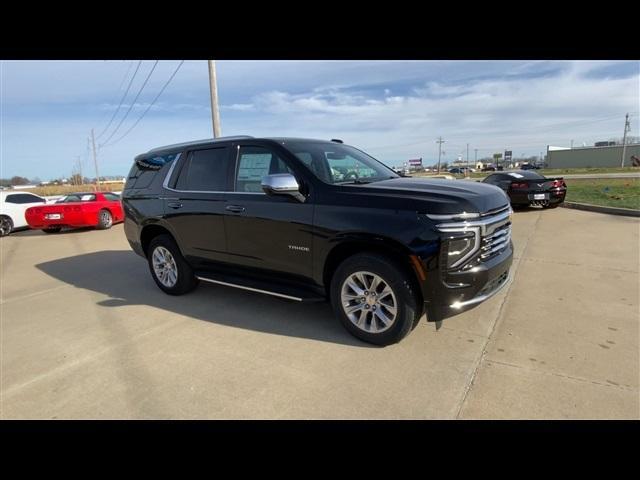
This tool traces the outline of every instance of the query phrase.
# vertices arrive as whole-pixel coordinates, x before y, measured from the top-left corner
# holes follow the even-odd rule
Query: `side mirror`
[[[300,192],[300,188],[298,183],[294,176],[288,173],[282,174],[273,174],[264,176],[261,182],[262,189],[266,195],[289,195],[302,202],[306,201],[305,198]]]

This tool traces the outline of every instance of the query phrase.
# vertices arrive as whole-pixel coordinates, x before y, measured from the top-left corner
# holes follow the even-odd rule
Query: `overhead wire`
[[[156,60],[154,64],[143,83],[135,97],[129,106],[129,107],[125,114],[111,134],[103,143],[99,145],[100,148],[106,145],[111,139],[119,129],[128,116],[135,104],[137,100],[147,84],[157,65],[158,61]]]
[[[163,86],[159,92],[146,109],[140,116],[136,121],[124,134],[114,141],[112,143],[103,145],[103,147],[115,145],[117,143],[127,136],[138,124],[156,102],[173,79],[181,67],[184,62],[184,60],[180,62],[180,63]]]
[[[121,98],[118,106],[114,112],[108,124],[96,138],[98,139],[108,130],[120,109],[127,95],[136,76],[141,65],[142,61],[139,61],[135,71],[133,75],[130,80],[126,90]],[[128,74],[129,71],[133,63],[131,63],[126,75],[121,83],[120,88],[124,82],[124,80]]]

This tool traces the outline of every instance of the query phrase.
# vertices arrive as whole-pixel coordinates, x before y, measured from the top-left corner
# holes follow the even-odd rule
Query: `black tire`
[[[97,229],[104,230],[111,228],[113,224],[113,219],[112,215],[110,211],[106,209],[101,209],[98,214],[98,218]]]
[[[42,231],[49,234],[52,233],[57,233],[61,231],[62,229],[62,227],[49,227],[51,228],[42,229]]]
[[[157,236],[152,239],[147,250],[147,259],[151,274],[155,282],[161,290],[170,295],[183,295],[193,290],[198,284],[198,280],[195,276],[193,270],[183,257],[174,239],[169,234],[163,234]],[[153,256],[154,252],[158,247],[162,247],[170,252],[177,268],[177,279],[174,285],[170,286],[164,285],[157,276],[153,264]]]
[[[417,288],[409,273],[390,258],[374,253],[361,253],[348,258],[339,266],[332,278],[330,289],[330,297],[334,312],[345,328],[354,336],[366,342],[381,346],[397,343],[410,333],[417,324],[423,312]],[[349,318],[342,305],[341,296],[343,283],[355,272],[369,272],[378,276],[391,288],[396,299],[397,314],[390,327],[379,333],[368,332],[355,325]],[[374,318],[371,312],[370,320]]]
[[[0,237],[3,237],[9,235],[13,229],[13,224],[12,219],[8,216],[4,215],[0,215]]]

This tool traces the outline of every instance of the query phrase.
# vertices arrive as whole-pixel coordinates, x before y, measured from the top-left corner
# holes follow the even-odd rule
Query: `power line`
[[[123,85],[126,78],[127,78],[132,66],[133,66],[133,62],[131,62],[130,61],[129,66],[118,88],[118,91],[121,91]]]
[[[142,119],[155,103],[161,95],[177,73],[180,68],[184,62],[184,60],[180,62],[180,63],[159,92],[139,118],[136,121],[123,135],[109,145],[102,145],[105,146],[110,146],[116,144],[130,133]]]
[[[137,66],[124,94],[121,99],[119,104],[117,108],[114,112],[108,124],[103,130],[96,138],[100,138],[109,128],[120,109],[129,91],[134,80],[141,65],[142,61],[139,61]],[[126,77],[126,74],[121,83],[121,87],[123,82]],[[130,67],[134,64],[131,62]],[[127,76],[130,69],[128,69]]]
[[[124,121],[128,116],[140,95],[144,89],[146,85],[157,65],[158,61],[156,60],[152,68],[138,92],[137,94],[131,103],[127,111],[115,129],[111,134],[107,140],[103,142],[100,146],[101,147],[107,144],[109,141],[115,134],[117,132]]]

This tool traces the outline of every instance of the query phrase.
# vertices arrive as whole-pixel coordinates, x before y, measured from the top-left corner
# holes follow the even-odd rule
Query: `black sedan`
[[[532,170],[522,170],[520,171],[494,173],[486,177],[483,182],[498,186],[504,190],[510,198],[511,204],[515,207],[520,206],[539,205],[545,208],[554,208],[564,201],[567,187],[562,177],[554,178],[547,178]]]

